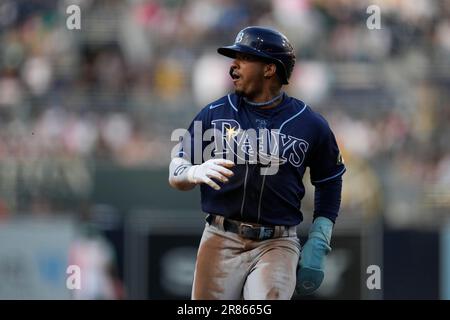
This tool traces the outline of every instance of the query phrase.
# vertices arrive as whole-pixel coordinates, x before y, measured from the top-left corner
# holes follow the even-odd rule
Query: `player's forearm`
[[[179,190],[184,191],[190,190],[194,188],[196,184],[190,181],[188,175],[188,171],[194,166],[190,162],[185,159],[176,157],[178,158],[173,158],[170,164],[169,169],[169,184],[174,188]]]
[[[341,201],[342,182],[342,178],[340,177],[335,179],[315,186],[315,203],[314,218],[321,216],[330,219],[334,223],[338,215],[339,210]]]

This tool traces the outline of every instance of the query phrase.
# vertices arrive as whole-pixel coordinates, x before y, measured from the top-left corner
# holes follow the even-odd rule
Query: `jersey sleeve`
[[[346,170],[340,151],[333,133],[327,122],[322,117],[317,144],[313,150],[313,152],[309,162],[311,183],[314,185],[334,179],[343,175]]]
[[[180,157],[185,159],[193,164],[200,164],[204,161],[202,156],[205,143],[202,138],[207,125],[207,110],[203,109],[196,116],[191,122],[189,127],[185,133],[180,139],[179,149],[176,155]]]

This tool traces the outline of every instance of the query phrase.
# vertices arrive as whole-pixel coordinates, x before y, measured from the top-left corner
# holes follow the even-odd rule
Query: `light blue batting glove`
[[[309,232],[308,239],[302,249],[297,270],[296,292],[300,295],[307,295],[311,294],[320,287],[324,277],[324,271],[325,257],[331,250],[330,243],[333,226],[333,222],[327,218],[323,217],[317,217],[314,221]]]

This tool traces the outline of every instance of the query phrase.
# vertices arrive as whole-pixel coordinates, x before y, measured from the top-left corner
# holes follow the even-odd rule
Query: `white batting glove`
[[[224,183],[226,183],[230,180],[226,177],[230,177],[234,175],[233,171],[226,169],[232,167],[235,165],[232,161],[224,159],[210,159],[202,164],[190,167],[187,173],[187,178],[189,182],[197,184],[204,183],[216,190],[220,190],[220,186],[215,182],[211,179],[215,179]]]

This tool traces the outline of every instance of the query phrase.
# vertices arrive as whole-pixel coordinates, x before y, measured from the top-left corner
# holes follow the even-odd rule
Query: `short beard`
[[[247,94],[249,93],[245,93],[245,91],[237,89],[235,89],[234,93],[238,96],[242,98],[245,98],[250,100],[251,102],[254,98],[254,96],[252,95]]]
[[[241,90],[235,89],[235,94],[241,97],[245,97],[245,95],[243,91]]]

